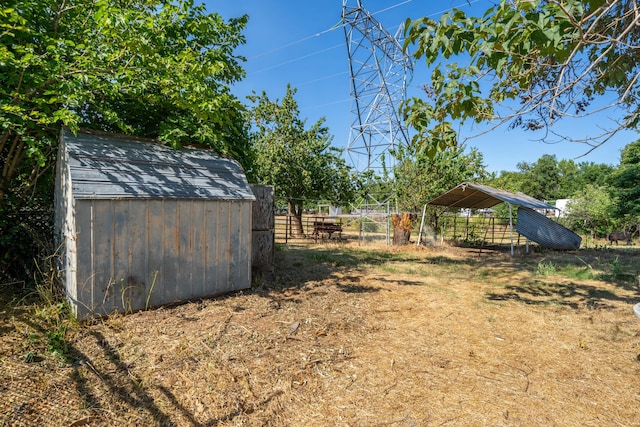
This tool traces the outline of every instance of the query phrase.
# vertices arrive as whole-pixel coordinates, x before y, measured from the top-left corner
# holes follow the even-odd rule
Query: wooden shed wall
[[[179,301],[220,294],[250,287],[251,281],[251,223],[252,201],[240,201],[179,199],[126,199],[100,200],[78,199],[75,203],[75,215],[77,255],[76,281],[76,290],[70,290],[69,295],[76,295],[74,303],[78,317],[109,314],[115,311],[137,310]]]

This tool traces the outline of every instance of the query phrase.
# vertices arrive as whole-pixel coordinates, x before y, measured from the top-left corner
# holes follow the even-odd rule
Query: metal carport
[[[540,214],[535,209],[553,210],[557,208],[523,193],[512,193],[485,185],[463,182],[451,190],[431,200],[426,204],[457,208],[463,208],[480,209],[489,208],[503,202],[509,206],[509,218],[511,245],[511,254],[514,255],[513,230],[513,217],[512,206],[518,206],[523,209],[523,218],[527,218],[517,231],[529,239],[537,242],[546,247],[551,247],[557,249],[578,249],[581,238],[571,231]],[[550,233],[537,233],[541,226]],[[549,234],[553,235],[552,239],[547,238]]]

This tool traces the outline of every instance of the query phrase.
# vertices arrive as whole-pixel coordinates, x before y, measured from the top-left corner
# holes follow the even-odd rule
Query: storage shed
[[[57,165],[55,226],[61,249],[61,265],[66,293],[76,315],[80,318],[141,309],[248,288],[251,283],[252,192],[242,169],[236,161],[218,156],[207,150],[186,149],[176,150],[148,141],[140,141],[133,138],[85,132],[76,135],[65,129],[61,133]]]

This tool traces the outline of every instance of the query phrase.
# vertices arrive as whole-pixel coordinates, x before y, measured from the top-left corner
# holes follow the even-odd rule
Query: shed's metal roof
[[[74,198],[83,199],[146,198],[168,198],[234,200],[251,200],[255,199],[241,166],[234,160],[220,157],[210,151],[205,150],[187,149],[176,150],[151,142],[143,142],[131,138],[80,132],[75,135],[64,128],[61,135],[61,148],[66,151]]]
[[[451,190],[428,202],[427,204],[451,207],[479,209],[488,208],[503,202],[533,209],[555,209],[554,207],[534,198],[522,193],[515,194],[484,185],[465,182],[460,184]]]

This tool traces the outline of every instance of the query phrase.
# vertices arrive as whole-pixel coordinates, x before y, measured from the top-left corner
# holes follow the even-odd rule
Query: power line
[[[331,27],[314,34],[304,37],[281,46],[258,54],[248,59],[255,59],[287,48],[304,42],[341,28],[345,26],[345,24],[342,20]],[[459,5],[426,15],[428,17],[440,15],[453,9],[471,5],[481,0],[468,0]],[[414,0],[406,0],[393,5],[372,13],[370,15],[377,15],[412,2]],[[394,28],[398,29],[401,24]]]
[[[320,32],[303,38],[289,43],[279,47],[269,50],[254,56],[251,59],[259,58],[268,54],[273,53],[306,41],[315,38],[339,28],[343,28],[341,27],[345,25],[341,21],[333,26]]]
[[[287,48],[304,42],[341,28],[346,24],[341,20],[335,24],[331,27],[317,33],[302,38],[291,42],[276,48],[258,54],[248,59],[255,59]],[[379,14],[411,2],[412,0],[406,0],[391,6],[385,8],[371,14],[374,15]],[[475,2],[480,0],[474,0],[468,4]]]
[[[290,47],[307,41],[331,32],[337,29],[343,28],[346,24],[341,19],[339,22],[328,28],[319,32],[302,38],[273,49],[261,53],[253,56],[250,59],[258,58]],[[328,51],[344,46],[344,42],[336,45],[326,48],[286,61],[249,73],[248,75],[252,75],[270,70],[309,58]],[[465,2],[458,5],[425,15],[428,17],[438,16],[453,9],[471,5],[481,0],[466,0]],[[319,81],[327,80],[348,73],[345,71],[307,81],[296,86],[302,86],[315,83]],[[395,8],[411,3],[414,0],[405,0],[370,14],[375,15],[383,13]],[[351,100],[347,99],[324,104],[306,108],[311,109],[338,104]],[[399,28],[401,24],[395,27],[395,29]]]
[[[343,71],[345,72],[341,72],[326,76],[318,78],[304,82],[298,84],[297,87],[304,86],[309,84],[318,83],[316,82],[327,80],[336,77],[348,74],[348,71]]]
[[[340,100],[334,101],[327,103],[310,106],[301,107],[301,111],[315,109],[328,106],[340,104],[351,101],[351,98],[346,98]]]
[[[278,64],[259,70],[251,72],[250,75],[256,74],[276,68],[285,65],[302,60],[333,49],[344,46],[345,44],[341,43],[331,47],[319,50],[306,55],[282,62]]]
[[[387,11],[403,5],[409,3],[414,0],[407,0],[391,6],[390,6],[384,9],[382,9],[376,12],[371,13],[371,15],[374,15],[386,12]]]

